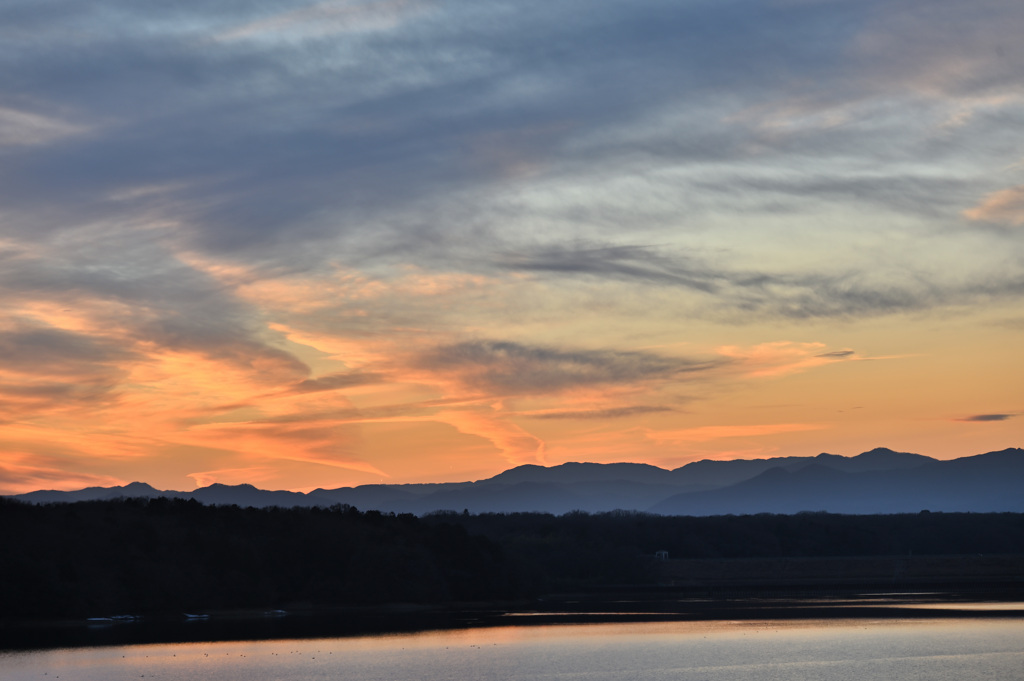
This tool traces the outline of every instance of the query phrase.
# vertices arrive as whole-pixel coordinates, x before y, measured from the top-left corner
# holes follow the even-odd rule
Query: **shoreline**
[[[1024,618],[1024,595],[1018,590],[950,592],[850,592],[845,594],[817,595],[802,593],[753,595],[748,592],[697,594],[680,589],[638,590],[605,589],[548,595],[529,602],[452,603],[436,605],[404,604],[357,607],[318,607],[306,604],[287,610],[245,610],[211,611],[201,618],[164,614],[133,618],[123,617],[100,620],[22,621],[0,622],[0,652],[62,648],[175,643],[352,637],[491,627],[646,622],[801,620],[917,620],[960,618]]]

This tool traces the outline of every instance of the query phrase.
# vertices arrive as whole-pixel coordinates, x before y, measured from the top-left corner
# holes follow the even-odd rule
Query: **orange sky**
[[[673,469],[695,460],[832,453],[851,456],[880,445],[946,459],[1024,444],[1024,40],[1024,5],[1000,0],[868,0],[804,3],[734,0],[697,6],[564,0],[519,8],[424,2],[305,2],[213,9],[189,0],[166,10],[102,0],[3,17],[0,104],[0,494],[145,481],[161,489],[186,490],[216,482],[303,491],[361,484],[475,480],[523,463],[638,461]]]
[[[1022,376],[1010,339],[1021,332],[968,310],[952,320],[894,315],[875,320],[792,325],[695,323],[667,314],[654,319],[617,304],[584,304],[562,321],[550,315],[539,329],[501,320],[501,311],[527,298],[546,299],[553,309],[570,305],[559,288],[530,278],[503,280],[408,272],[388,280],[340,270],[322,278],[251,279],[237,270],[225,272],[204,264],[260,323],[250,337],[217,349],[173,348],[139,336],[137,312],[94,299],[24,301],[12,336],[35,337],[34,361],[4,368],[4,382],[22,389],[8,392],[3,436],[5,492],[120,484],[140,479],[162,488],[187,489],[216,482],[304,490],[369,483],[480,479],[522,463],[643,461],[671,469],[701,458],[746,458],[831,452],[850,456],[879,445],[949,459],[1018,444],[1020,423],[1013,419]],[[348,322],[399,308],[414,319],[421,309],[437,316],[428,328],[403,318],[391,328],[350,328]],[[61,343],[74,333],[80,344],[67,350]],[[487,330],[469,328],[472,319],[488,320]]]

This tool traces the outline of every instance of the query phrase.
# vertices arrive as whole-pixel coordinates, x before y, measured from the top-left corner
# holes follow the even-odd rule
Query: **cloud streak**
[[[982,423],[999,422],[1006,421],[1019,415],[1020,414],[978,414],[965,417],[957,420],[967,422]]]
[[[538,346],[529,346],[513,342],[480,340],[463,342],[438,347],[421,355],[416,362],[416,366],[436,372],[455,372],[467,384],[492,391],[498,395],[529,393],[548,393],[587,387],[653,381],[681,380],[687,375],[708,371],[717,366],[717,362],[671,358],[644,352],[584,350],[567,350]]]
[[[987,195],[978,205],[963,212],[969,220],[1009,225],[1017,227],[1024,225],[1024,185],[999,190]]]
[[[671,407],[659,406],[648,406],[638,405],[603,409],[550,411],[544,412],[522,414],[526,417],[536,419],[567,419],[590,420],[601,420],[627,418],[633,416],[674,411]]]
[[[387,0],[372,2],[345,2],[337,1],[323,2],[251,22],[218,34],[215,39],[222,41],[230,41],[246,39],[311,39],[350,31],[394,29],[404,15],[423,9],[425,3],[412,0]]]

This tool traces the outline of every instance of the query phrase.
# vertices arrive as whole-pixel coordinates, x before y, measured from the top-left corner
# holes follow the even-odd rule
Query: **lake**
[[[483,681],[545,679],[564,681],[694,680],[705,681],[892,681],[971,681],[977,679],[1024,680],[1024,618],[976,618],[780,620],[606,623],[600,624],[502,626],[412,633],[332,638],[157,644],[59,649],[0,653],[0,676],[6,681],[114,681],[141,679],[225,681],[311,681],[321,679],[363,681]]]

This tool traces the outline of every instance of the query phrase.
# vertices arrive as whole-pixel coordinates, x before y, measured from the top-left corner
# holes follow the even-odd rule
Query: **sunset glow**
[[[0,494],[145,481],[161,489],[186,490],[216,482],[305,491],[362,484],[476,480],[524,463],[636,461],[674,468],[698,459],[860,453],[879,445],[945,459],[1024,444],[1024,4],[1009,0],[629,2],[561,0],[484,3],[406,0],[150,5],[118,0],[58,3],[7,3],[0,15],[0,306]]]

